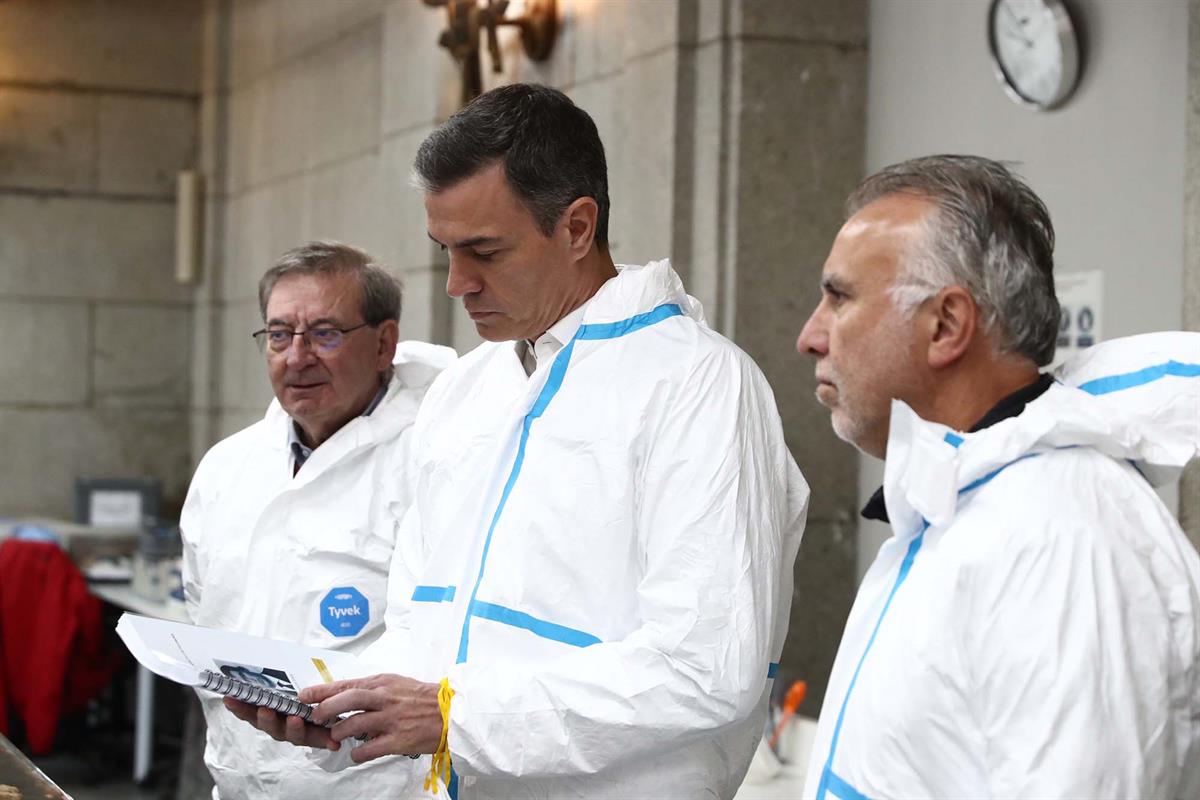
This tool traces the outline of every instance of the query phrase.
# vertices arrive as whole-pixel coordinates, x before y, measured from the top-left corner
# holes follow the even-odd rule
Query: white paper
[[[196,686],[203,682],[201,673],[208,670],[291,694],[306,687],[332,681],[366,676],[373,673],[351,653],[308,647],[290,642],[273,640],[124,613],[118,622],[117,632],[130,651],[141,664],[156,674],[182,684]]]

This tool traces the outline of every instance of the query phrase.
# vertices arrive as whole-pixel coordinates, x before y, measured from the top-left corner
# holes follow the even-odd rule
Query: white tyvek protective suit
[[[805,798],[1200,798],[1200,558],[1145,477],[1167,479],[1200,452],[1200,334],[1168,333],[1133,337],[1096,346],[1060,370],[1059,380],[1017,415],[975,433],[960,433],[919,418],[902,402],[893,403],[883,491],[894,532],[863,580],[844,634],[822,711],[804,793]]]
[[[792,570],[807,508],[808,488],[786,448],[772,392],[752,359],[704,324],[698,302],[686,295],[678,277],[663,260],[644,267],[625,267],[588,302],[578,334],[552,359],[545,359],[528,378],[510,342],[485,343],[448,369],[431,388],[414,430],[418,498],[403,522],[391,576],[387,632],[372,650],[383,670],[434,682],[447,676],[454,690],[448,735],[453,761],[452,797],[569,798],[732,797],[762,734],[770,680],[784,643],[792,595]],[[412,764],[414,795],[429,767],[428,755]]]
[[[453,349],[416,342],[401,342],[397,349],[393,374],[385,396],[371,414],[351,420],[317,448],[294,478],[287,442],[290,419],[275,400],[260,421],[218,443],[203,458],[192,481],[182,515],[185,597],[189,614],[196,624],[326,648],[360,652],[383,631],[388,569],[395,543],[396,519],[411,503],[410,436],[421,400],[436,375],[455,360]],[[205,761],[216,782],[214,798],[270,798],[390,797],[397,769],[387,761],[337,776],[315,768],[298,748],[274,741],[224,710],[220,696],[200,691],[208,726]]]

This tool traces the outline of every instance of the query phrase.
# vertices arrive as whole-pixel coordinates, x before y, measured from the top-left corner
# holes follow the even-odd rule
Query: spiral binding
[[[285,694],[241,680],[235,679],[211,670],[201,671],[202,688],[258,706],[266,707],[289,716],[298,716],[310,723],[313,707]]]

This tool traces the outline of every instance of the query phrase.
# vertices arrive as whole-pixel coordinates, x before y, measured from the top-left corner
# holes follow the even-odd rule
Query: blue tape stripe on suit
[[[440,587],[436,586],[419,585],[415,587],[411,600],[418,602],[452,602],[455,595],[455,586]]]
[[[470,614],[475,617],[486,619],[530,631],[538,636],[578,647],[586,647],[601,642],[599,638],[586,632],[538,619],[528,614],[499,605],[476,600],[471,606]]]
[[[827,790],[843,800],[869,800],[868,798],[831,770],[827,768],[825,773],[822,777],[822,783],[827,786]]]
[[[925,532],[929,525],[926,521],[920,533],[910,544],[898,571],[896,579],[850,681],[837,718],[828,755],[816,793],[816,800],[824,800],[827,791],[831,788],[829,782],[833,775],[832,768],[847,706],[859,674],[892,601],[898,590],[908,576],[915,558],[922,545]]]
[[[1200,364],[1183,363],[1171,360],[1166,362],[1129,373],[1099,378],[1081,384],[1078,388],[1093,395],[1100,395],[1144,385],[1169,376],[1192,378],[1200,376]]]
[[[768,667],[767,676],[768,679],[774,679],[777,675],[779,670],[780,664],[777,662],[771,662]]]
[[[581,340],[597,340],[617,338],[639,329],[674,316],[682,316],[682,309],[676,304],[663,304],[650,311],[619,322],[582,325],[574,338]]]
[[[465,663],[468,654],[470,622],[472,618],[472,609],[476,607],[478,590],[483,577],[493,535],[522,467],[532,422],[542,415],[560,388],[572,355],[575,342],[581,339],[596,340],[620,337],[671,317],[683,315],[678,304],[663,304],[650,311],[619,322],[595,325],[581,325],[579,331],[556,356],[546,382],[523,421],[516,457],[490,524],[485,540],[478,575],[471,594],[467,612],[464,617],[456,663]]]

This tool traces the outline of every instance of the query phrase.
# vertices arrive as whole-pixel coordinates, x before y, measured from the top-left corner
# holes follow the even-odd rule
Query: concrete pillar
[[[813,489],[808,524],[797,567],[790,633],[782,661],[785,671],[810,682],[806,713],[817,713],[856,586],[857,459],[854,451],[834,437],[826,410],[814,400],[813,364],[794,350],[799,330],[819,298],[819,277],[825,256],[841,221],[841,202],[862,177],[865,143],[867,5],[862,0],[795,3],[790,0],[683,0],[679,15],[681,35],[676,102],[673,257],[693,293],[705,303],[710,322],[746,350],[760,365],[774,389],[790,448]]]
[[[1200,0],[1189,0],[1188,70],[1188,96],[1186,120],[1186,172],[1184,206],[1185,246],[1183,289],[1183,329],[1200,332]],[[1180,484],[1179,521],[1192,542],[1200,549],[1200,463],[1193,463],[1185,472]]]

